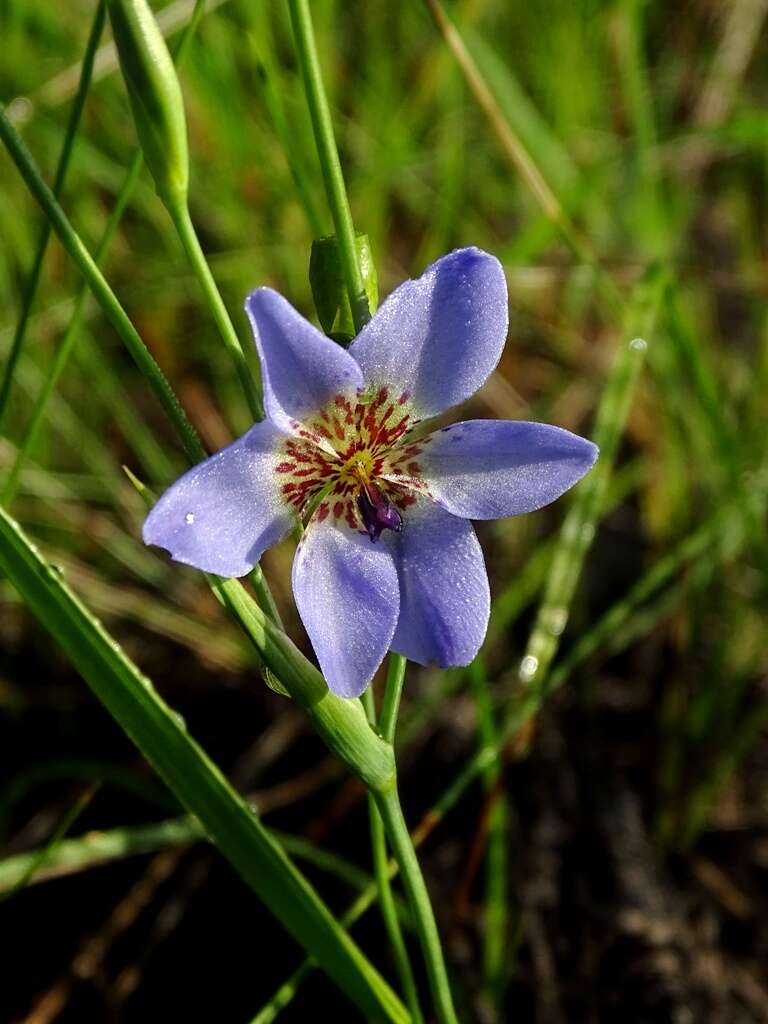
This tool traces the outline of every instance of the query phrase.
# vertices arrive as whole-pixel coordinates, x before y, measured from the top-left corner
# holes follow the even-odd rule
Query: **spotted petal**
[[[266,549],[278,541],[292,526],[294,517],[279,489],[280,479],[274,470],[281,457],[276,447],[284,437],[265,421],[257,424],[235,442],[187,472],[169,488],[156,504],[145,521],[142,534],[144,542],[167,549],[174,560],[226,577],[239,577],[248,573]]]
[[[398,534],[385,533],[381,540],[393,554],[400,584],[400,613],[392,645],[393,650],[423,665],[435,659],[441,667],[469,664],[478,652],[486,633],[490,609],[489,585],[481,548],[471,523],[451,515],[427,499],[421,498],[416,504],[408,507],[402,532]]]
[[[367,686],[388,650],[397,623],[399,604],[397,575],[391,553],[383,544],[373,544],[368,537],[331,518],[319,521],[317,513],[309,525],[296,552],[293,569],[293,588],[298,610],[311,641],[330,689],[341,696],[350,698],[359,696]]]
[[[340,394],[349,399],[364,385],[360,369],[349,353],[325,336],[305,319],[278,293],[268,288],[259,288],[250,294],[246,302],[246,310],[252,326],[262,368],[265,408],[268,418],[283,429],[292,431],[294,423],[310,417]]]
[[[387,387],[393,395],[409,391],[415,413],[422,418],[434,415],[468,398],[481,386],[498,362],[504,345],[508,323],[507,289],[503,271],[497,259],[476,248],[466,248],[455,251],[432,264],[419,279],[404,282],[392,293],[350,347],[349,352],[360,365],[368,387]]]
[[[395,463],[389,478],[405,483],[411,480],[418,488],[425,486],[432,498],[454,515],[474,519],[494,519],[532,511],[552,502],[577,482],[595,462],[599,449],[591,442],[562,428],[533,422],[519,421],[475,420],[446,427],[407,447],[399,463]]]

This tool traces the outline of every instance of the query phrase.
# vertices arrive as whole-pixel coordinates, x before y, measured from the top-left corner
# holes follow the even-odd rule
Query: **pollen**
[[[339,482],[343,484],[350,484],[355,488],[354,493],[358,492],[364,485],[370,481],[373,472],[374,460],[373,455],[369,449],[363,449],[352,454],[345,462],[339,474]]]

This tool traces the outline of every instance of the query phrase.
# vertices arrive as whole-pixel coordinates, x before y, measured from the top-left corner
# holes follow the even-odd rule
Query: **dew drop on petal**
[[[194,513],[188,512],[185,516],[185,522],[190,525],[194,523],[195,519]]]

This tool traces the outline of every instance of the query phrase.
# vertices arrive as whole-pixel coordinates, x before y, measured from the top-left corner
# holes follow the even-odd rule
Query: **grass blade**
[[[405,1022],[409,1016],[393,992],[336,921],[319,896],[189,733],[184,725],[96,619],[84,607],[6,512],[0,509],[0,568],[19,591],[32,611],[61,646],[96,695],[191,814],[195,814],[212,839],[256,894],[358,1007],[370,1018]]]

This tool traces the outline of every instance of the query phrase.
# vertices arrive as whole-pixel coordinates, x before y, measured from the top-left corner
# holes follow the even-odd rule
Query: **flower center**
[[[351,483],[357,491],[369,481],[372,475],[374,464],[373,454],[368,448],[354,453],[344,464],[339,474],[339,482],[343,484]]]
[[[396,464],[403,459],[413,459],[420,449],[418,444],[401,446],[403,439],[418,421],[410,412],[408,391],[392,398],[386,388],[351,400],[340,394],[307,421],[291,423],[295,433],[283,446],[284,459],[275,466],[282,479],[281,490],[286,499],[301,515],[318,492],[324,493],[313,515],[321,522],[330,515],[339,522],[344,521],[352,529],[366,534],[375,542],[386,528],[399,533],[403,525],[402,510],[416,499],[408,489],[381,477],[397,448]]]

